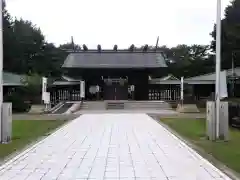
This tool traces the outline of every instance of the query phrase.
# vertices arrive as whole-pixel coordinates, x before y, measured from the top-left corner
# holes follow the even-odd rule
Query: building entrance
[[[128,86],[127,79],[107,79],[103,81],[105,82],[104,86],[104,100],[127,100],[128,98]]]

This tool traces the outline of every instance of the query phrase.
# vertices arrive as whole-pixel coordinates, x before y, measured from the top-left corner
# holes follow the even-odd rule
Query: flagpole
[[[2,141],[2,112],[3,96],[3,81],[2,79],[3,75],[2,77],[3,71],[3,1],[1,0],[0,5],[1,16],[0,17],[0,144]]]
[[[215,91],[216,109],[216,139],[219,139],[219,132],[220,114],[220,80],[221,62],[221,0],[217,0],[217,14],[216,31],[216,74]]]

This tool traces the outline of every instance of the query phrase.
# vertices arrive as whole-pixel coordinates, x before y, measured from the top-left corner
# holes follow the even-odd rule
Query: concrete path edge
[[[152,115],[148,115],[151,117],[158,123],[162,126],[168,131],[172,134],[172,136],[176,138],[180,141],[182,145],[186,147],[189,151],[198,156],[198,158],[199,158],[209,161],[209,163],[213,166],[217,168],[219,174],[220,172],[220,174],[224,173],[232,179],[235,180],[240,180],[240,174],[229,168],[221,162],[215,158],[210,154],[206,153],[206,151],[198,146],[197,146],[192,143],[186,138],[184,138],[178,133],[167,125],[161,122],[159,117]]]
[[[0,171],[6,167],[10,164],[26,154],[28,152],[33,149],[40,144],[47,138],[51,135],[53,135],[55,134],[64,127],[68,125],[69,125],[70,122],[71,124],[71,120],[69,120],[65,123],[56,128],[51,131],[49,131],[47,136],[42,136],[38,138],[33,142],[29,144],[28,144],[20,150],[17,151],[12,153],[5,158],[0,161]]]

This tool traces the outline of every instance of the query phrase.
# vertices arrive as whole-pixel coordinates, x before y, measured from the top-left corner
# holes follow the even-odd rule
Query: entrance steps
[[[62,114],[66,112],[74,103],[65,103],[57,109],[56,110],[55,112],[54,110],[54,114]]]
[[[162,101],[128,101],[126,102],[125,103],[125,109],[141,110],[142,109],[149,110],[147,109],[156,110],[165,110],[172,109],[171,105],[169,103]]]
[[[64,104],[64,102],[59,102],[59,103],[52,107],[50,110],[46,111],[46,113],[52,113],[53,114],[59,110],[57,109],[60,109]]]
[[[162,101],[85,101],[81,103],[80,111],[89,110],[171,110],[172,108],[170,104],[166,102]]]
[[[108,110],[112,110],[121,109],[121,110],[125,109],[125,102],[121,102],[115,101],[117,102],[111,101],[113,102],[106,102],[106,109]]]
[[[64,102],[65,101],[61,102],[56,105],[52,108],[50,110],[46,111],[45,112],[49,114],[71,114],[75,113],[75,112],[80,110],[81,102],[82,101],[68,101]]]
[[[85,101],[83,102],[82,103],[80,109],[83,110],[105,110],[105,102],[103,101]]]

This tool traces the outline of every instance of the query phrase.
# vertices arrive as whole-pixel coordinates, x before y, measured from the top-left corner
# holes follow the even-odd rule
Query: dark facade
[[[149,100],[149,76],[156,77],[163,75],[167,66],[165,61],[165,57],[162,52],[150,51],[145,52],[115,51],[110,50],[108,51],[93,51],[89,50],[76,53],[70,53],[66,59],[62,67],[64,71],[64,81],[55,82],[51,88],[52,98],[59,99],[59,91],[66,91],[65,100],[80,100],[80,80],[85,80],[85,100]]]

